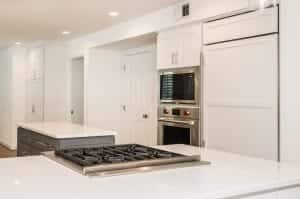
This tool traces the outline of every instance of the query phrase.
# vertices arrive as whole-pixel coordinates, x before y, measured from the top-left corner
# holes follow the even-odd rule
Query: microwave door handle
[[[172,53],[172,65],[176,64],[175,63],[175,55],[176,54]]]
[[[193,125],[195,125],[195,121],[183,121],[179,120],[165,119],[159,119],[159,121],[164,122],[168,122],[178,124]]]

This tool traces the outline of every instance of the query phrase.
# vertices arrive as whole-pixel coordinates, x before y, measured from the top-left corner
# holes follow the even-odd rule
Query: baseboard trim
[[[0,145],[2,145],[10,150],[14,151],[18,149],[17,148],[16,146],[12,146],[2,141],[0,141]]]

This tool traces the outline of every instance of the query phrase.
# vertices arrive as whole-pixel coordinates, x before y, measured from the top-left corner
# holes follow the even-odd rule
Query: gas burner
[[[111,156],[107,155],[107,156],[103,158],[107,161],[105,162],[112,163],[117,163],[124,162],[125,161],[125,157],[121,156]]]
[[[56,150],[55,154],[61,157],[81,166],[90,166],[103,165],[123,163],[130,162],[135,162],[148,160],[163,159],[168,159],[178,157],[182,157],[182,155],[177,154],[152,148],[140,145],[134,144],[128,145],[121,145],[104,147],[94,148],[73,149],[57,151]]]
[[[209,162],[203,161],[201,160],[200,155],[195,155],[189,156],[153,148],[136,144],[130,144],[126,145],[117,145],[93,148],[85,148],[62,150],[52,152],[48,152],[43,155],[55,161],[84,175],[93,176],[99,176],[103,177],[107,176],[146,172],[164,169],[170,169],[186,167],[190,167],[209,164]]]
[[[158,158],[171,158],[172,156],[172,154],[160,152],[155,152],[153,155]]]

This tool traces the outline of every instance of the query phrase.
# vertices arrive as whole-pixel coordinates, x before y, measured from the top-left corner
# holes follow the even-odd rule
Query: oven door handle
[[[162,122],[167,122],[181,124],[191,125],[195,125],[195,121],[191,120],[177,120],[162,118],[160,118],[159,121]]]

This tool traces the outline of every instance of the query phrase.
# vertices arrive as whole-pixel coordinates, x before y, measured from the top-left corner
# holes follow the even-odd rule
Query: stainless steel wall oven
[[[199,116],[200,109],[197,107],[181,107],[167,106],[161,105],[159,108],[158,134],[158,144],[161,145],[180,144],[184,144],[196,146],[203,146],[202,136],[201,136],[199,127],[200,123]]]

